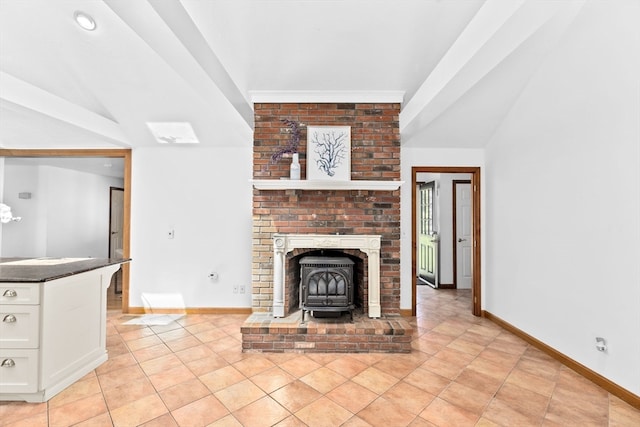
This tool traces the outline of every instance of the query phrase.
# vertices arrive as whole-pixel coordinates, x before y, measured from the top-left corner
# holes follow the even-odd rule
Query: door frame
[[[124,188],[118,187],[110,186],[109,214],[109,227],[108,241],[109,239],[108,257],[111,258],[112,256],[112,237],[114,230],[112,227],[113,222],[114,206],[113,208],[114,200],[114,194],[117,192],[122,192],[123,204],[124,208]],[[114,275],[114,277],[120,277],[114,281],[112,276],[112,282],[115,288],[114,291],[117,295],[122,293],[122,273],[119,269]],[[124,217],[118,231],[121,233],[123,233]],[[120,284],[120,289],[118,289],[118,280],[119,278]]]
[[[124,206],[123,229],[123,257],[126,259],[130,257],[130,235],[131,213],[131,183],[132,149],[0,149],[0,157],[73,157],[77,158],[88,157],[100,157],[123,158],[124,164]],[[123,286],[122,293],[122,313],[129,313],[129,279],[130,267],[128,262],[121,265]]]
[[[457,252],[458,254],[457,245],[457,219],[458,221],[457,212],[456,194],[457,190],[456,185],[461,184],[472,184],[470,180],[464,179],[466,180],[452,180],[452,194],[453,204],[452,211],[453,219],[452,217],[453,253],[453,288],[457,290]],[[473,198],[472,203],[473,205]]]
[[[471,174],[471,182],[473,194],[472,203],[472,214],[474,246],[473,261],[472,300],[472,314],[475,316],[482,316],[481,303],[481,210],[481,167],[455,166],[414,166],[411,168],[412,174],[412,226],[412,257],[411,261],[412,269],[412,316],[416,316],[417,290],[416,268],[417,246],[416,236],[417,234],[417,219],[416,215],[417,191],[417,173],[462,173]]]

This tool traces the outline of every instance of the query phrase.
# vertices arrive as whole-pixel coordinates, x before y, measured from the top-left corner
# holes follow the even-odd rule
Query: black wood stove
[[[308,256],[300,259],[300,307],[302,311],[302,323],[305,323],[305,312],[330,312],[339,313],[347,311],[350,313],[351,321],[353,321],[354,299],[353,261],[346,257]]]

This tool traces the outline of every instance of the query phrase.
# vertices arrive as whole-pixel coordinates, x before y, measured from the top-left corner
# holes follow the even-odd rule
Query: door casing
[[[414,166],[412,169],[412,234],[412,257],[411,261],[412,269],[412,316],[416,315],[416,297],[417,276],[416,272],[417,244],[416,238],[417,234],[417,175],[420,173],[460,173],[471,174],[471,182],[473,194],[472,203],[473,241],[474,248],[473,253],[473,273],[472,296],[472,314],[476,316],[482,316],[481,303],[481,207],[481,171],[480,167],[458,166]]]
[[[0,149],[0,157],[73,157],[77,158],[88,157],[102,157],[123,158],[124,164],[124,207],[123,230],[123,258],[130,258],[130,234],[131,212],[131,181],[132,149]],[[130,270],[129,263],[124,263],[121,265],[123,286],[122,293],[122,313],[129,313],[129,274]]]
[[[118,249],[122,250],[123,224],[124,188],[110,187],[109,227],[109,252],[108,254],[109,258],[116,258]],[[116,294],[122,294],[122,273],[120,269],[112,276],[112,285]]]

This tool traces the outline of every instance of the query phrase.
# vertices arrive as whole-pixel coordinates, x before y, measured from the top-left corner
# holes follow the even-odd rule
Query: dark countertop
[[[35,258],[0,258],[0,282],[45,282],[93,270],[110,265],[127,263],[131,259],[113,258],[95,258],[79,259],[55,265],[20,265],[19,263],[34,259]],[[64,258],[42,257],[34,260],[42,260],[45,262],[55,262],[56,259],[66,259]]]

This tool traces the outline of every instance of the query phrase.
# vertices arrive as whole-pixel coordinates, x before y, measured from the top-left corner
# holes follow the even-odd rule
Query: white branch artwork
[[[350,180],[350,127],[346,126],[331,126],[317,127],[309,126],[307,130],[307,138],[308,142],[307,153],[307,166],[308,170],[307,179],[321,179]]]

